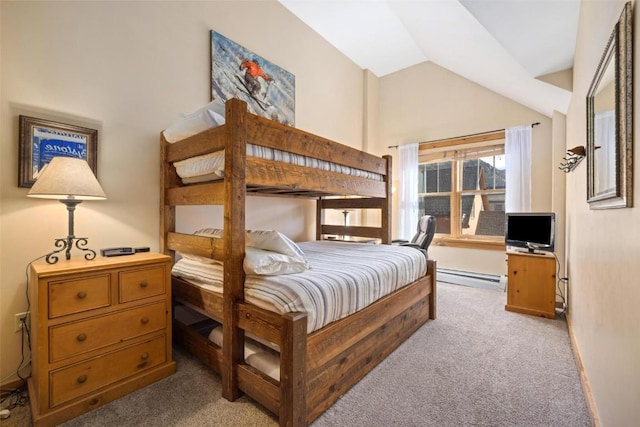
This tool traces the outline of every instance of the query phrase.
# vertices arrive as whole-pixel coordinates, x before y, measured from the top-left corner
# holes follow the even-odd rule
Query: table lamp
[[[71,256],[70,252],[75,242],[76,248],[85,252],[85,260],[93,260],[96,256],[96,252],[86,247],[89,239],[74,236],[74,211],[76,206],[84,200],[105,200],[106,196],[87,162],[83,159],[59,156],[53,158],[43,170],[27,195],[29,197],[52,199],[56,199],[67,206],[68,214],[68,237],[55,240],[55,247],[59,248],[46,255],[46,261],[50,264],[55,264],[58,260],[56,254],[65,250],[66,260],[70,260]]]

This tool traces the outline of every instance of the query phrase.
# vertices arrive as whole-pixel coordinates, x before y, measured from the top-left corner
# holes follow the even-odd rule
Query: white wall
[[[634,190],[635,208],[604,210],[590,210],[586,201],[586,163],[567,176],[567,257],[569,276],[569,311],[578,351],[582,359],[601,425],[607,427],[640,425],[640,292],[640,208],[640,163],[636,160],[634,166]],[[581,5],[574,69],[574,92],[567,116],[567,147],[586,143],[586,95],[611,32],[623,8],[624,1],[609,1],[605,2],[583,1]],[[638,77],[640,42],[636,25],[634,40],[634,129],[633,141],[639,141],[640,136]],[[638,23],[638,6],[636,2],[633,22]],[[638,144],[634,142],[634,153],[638,153]]]
[[[32,1],[28,2],[0,2],[2,60],[0,94],[0,220],[0,270],[0,362],[2,383],[14,374],[20,359],[20,335],[13,331],[13,315],[26,310],[25,268],[31,260],[52,250],[54,238],[67,236],[66,210],[60,203],[26,198],[27,189],[17,187],[18,117],[21,113],[99,129],[98,178],[108,197],[107,201],[82,203],[76,210],[76,234],[86,236],[93,250],[111,246],[148,246],[157,251],[159,244],[159,133],[181,114],[193,111],[209,101],[210,29],[218,32],[293,73],[296,78],[296,127],[360,148],[363,140],[363,71],[318,36],[276,1],[208,2],[130,2],[95,1],[87,2]],[[248,204],[247,225],[254,228],[278,228],[295,240],[314,237],[315,212],[312,202],[275,198],[253,198]],[[191,217],[179,212],[180,227],[185,231],[222,222],[218,212],[193,207]]]
[[[532,210],[549,211],[552,207],[552,168],[557,167],[552,157],[552,131],[551,119],[457,75],[433,63],[429,62],[380,78],[380,127],[376,152],[380,154],[392,154],[397,158],[397,151],[387,146],[460,136],[538,122],[542,124],[533,128],[532,157]],[[467,249],[431,245],[429,256],[437,260],[439,267],[501,275],[506,273],[505,255],[503,251]]]

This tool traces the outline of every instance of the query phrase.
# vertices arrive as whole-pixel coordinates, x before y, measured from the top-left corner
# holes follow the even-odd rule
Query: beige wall
[[[395,163],[397,166],[397,151],[387,146],[460,136],[537,122],[542,124],[533,128],[532,155],[532,209],[539,211],[549,211],[552,207],[552,169],[557,167],[552,154],[552,128],[550,118],[542,115],[455,74],[433,63],[429,62],[380,78],[380,114],[380,128],[376,153],[396,155]],[[505,252],[432,246],[428,254],[437,260],[439,267],[501,275],[506,274]]]
[[[66,210],[60,203],[26,198],[27,189],[17,188],[18,120],[20,113],[99,128],[98,177],[109,200],[83,203],[76,210],[76,234],[88,237],[92,249],[114,246],[150,246],[152,250],[158,250],[159,156],[159,133],[181,114],[191,112],[209,101],[210,38],[209,31],[213,29],[295,74],[296,80],[296,127],[361,148],[363,137],[363,72],[275,1],[229,2],[43,2],[0,2],[2,63],[0,132],[1,250],[0,270],[0,362],[2,382],[13,376],[20,360],[20,334],[13,332],[13,314],[26,310],[25,268],[31,260],[52,250],[54,238],[67,236]],[[311,202],[274,198],[254,198],[248,203],[247,226],[277,228],[296,240],[312,238],[315,212]],[[178,212],[179,227],[186,232],[205,225],[221,225],[221,215],[213,209],[195,208],[188,214]]]
[[[100,130],[98,177],[110,199],[103,202],[85,202],[77,208],[76,232],[89,237],[92,248],[120,245],[146,245],[158,250],[158,133],[181,113],[191,111],[209,101],[209,30],[214,29],[291,71],[296,77],[296,126],[359,147],[365,139],[369,150],[378,154],[396,154],[386,146],[479,132],[539,121],[543,124],[534,129],[534,209],[562,211],[562,188],[566,178],[566,253],[570,283],[569,304],[574,333],[603,426],[640,425],[640,370],[640,315],[639,254],[640,212],[637,208],[592,212],[586,202],[586,161],[566,177],[555,170],[565,149],[586,143],[584,99],[612,27],[622,9],[623,1],[582,2],[573,84],[575,91],[566,120],[566,139],[563,134],[564,116],[554,114],[553,121],[432,64],[423,64],[378,80],[355,66],[275,2],[46,2],[0,2],[1,33],[0,86],[0,361],[2,381],[11,378],[20,359],[20,335],[13,332],[13,314],[26,309],[24,268],[30,260],[51,250],[53,239],[66,234],[66,213],[59,203],[26,199],[26,190],[17,187],[17,115],[29,114],[92,126]],[[308,228],[314,222],[311,204],[287,199],[251,199],[247,217],[247,225],[279,227],[296,240],[311,237]],[[504,256],[499,252],[436,248],[431,253],[440,266],[504,274]],[[186,231],[219,220],[219,214],[205,207],[179,213],[180,226]],[[635,164],[635,177],[640,176],[640,161]],[[636,206],[640,199],[636,178]],[[640,44],[636,38],[636,59]]]
[[[590,210],[586,201],[586,163],[567,176],[567,243],[569,278],[569,305],[571,322],[578,348],[591,389],[601,426],[640,426],[640,308],[640,244],[640,183],[640,162],[636,161],[634,167],[634,208],[607,210]],[[611,32],[623,8],[624,1],[593,2],[584,0],[581,5],[574,69],[574,92],[567,116],[567,146],[580,145],[586,141],[586,95]],[[637,88],[640,41],[636,26],[634,40],[635,71],[634,76],[634,142],[640,138],[639,102],[640,92]],[[638,6],[636,2],[633,22],[638,23]],[[634,152],[639,153],[635,142]]]

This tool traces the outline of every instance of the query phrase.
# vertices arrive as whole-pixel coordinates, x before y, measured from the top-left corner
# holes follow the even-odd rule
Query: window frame
[[[449,196],[450,208],[450,219],[451,225],[450,234],[443,234],[437,233],[431,245],[450,247],[466,248],[504,251],[506,248],[504,236],[488,236],[464,235],[461,231],[460,227],[453,224],[461,224],[462,216],[462,194],[469,194],[481,195],[486,194],[504,194],[506,190],[462,190],[462,165],[466,159],[466,155],[460,155],[460,151],[469,152],[473,150],[479,152],[482,148],[501,145],[504,154],[504,147],[505,131],[501,130],[477,135],[441,140],[419,144],[419,164],[435,163],[442,152],[442,162],[449,161],[451,165],[451,191],[443,192],[419,193],[419,197],[440,196]]]

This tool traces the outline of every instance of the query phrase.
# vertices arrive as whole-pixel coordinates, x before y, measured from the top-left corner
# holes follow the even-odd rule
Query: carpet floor
[[[477,426],[506,427],[586,427],[592,425],[571,347],[566,323],[563,318],[552,320],[504,311],[506,293],[496,291],[439,283],[437,319],[426,324],[314,422],[313,427],[343,426],[356,427],[398,426],[419,427]],[[178,426],[188,427],[221,426],[277,426],[277,419],[246,396],[232,403],[222,398],[219,378],[182,349],[174,348],[174,355],[178,368],[176,374],[66,423],[64,427],[97,426]],[[29,406],[14,409],[10,418],[0,422],[4,426],[30,426]]]

